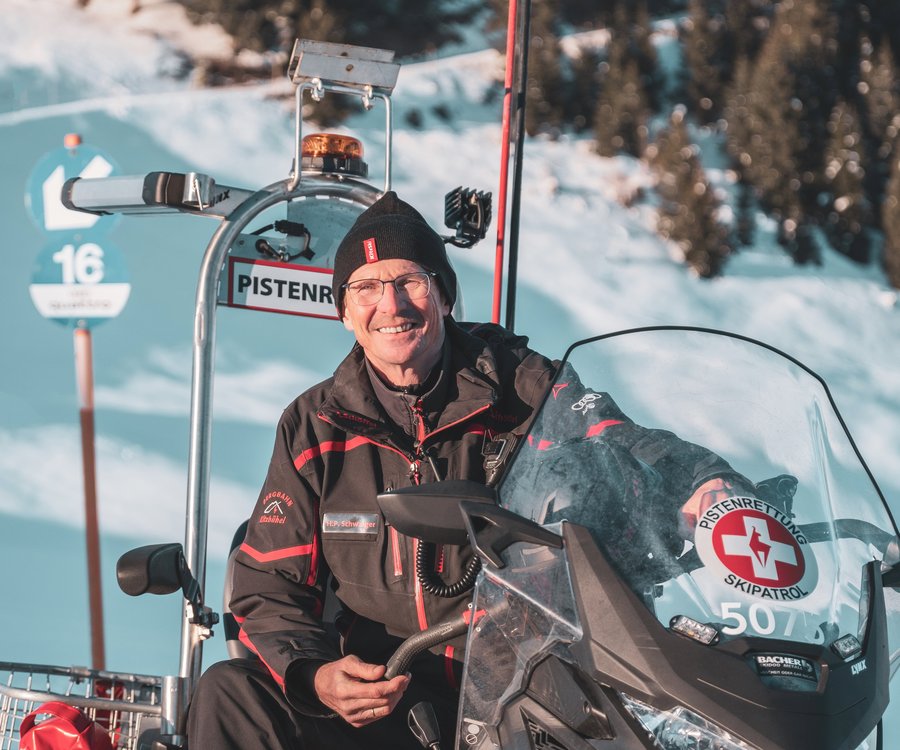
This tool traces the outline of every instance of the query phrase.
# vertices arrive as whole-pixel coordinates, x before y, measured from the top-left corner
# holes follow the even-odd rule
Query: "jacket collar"
[[[465,418],[495,403],[499,397],[500,386],[495,355],[484,341],[465,332],[448,316],[445,320],[445,352],[441,366],[445,368],[440,380],[440,386],[423,395],[423,408],[434,431]],[[357,343],[334,372],[333,384],[318,412],[320,417],[346,431],[371,437],[386,439],[404,431],[393,422],[377,396],[368,372],[363,349]]]

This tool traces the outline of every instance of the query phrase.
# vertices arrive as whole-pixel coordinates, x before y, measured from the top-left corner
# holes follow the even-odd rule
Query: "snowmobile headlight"
[[[710,750],[755,750],[752,746],[734,737],[722,728],[681,706],[667,711],[662,711],[620,692],[618,694],[624,706],[635,719],[644,727],[653,738],[655,746],[661,750],[680,750],[684,748],[702,748]]]
[[[368,167],[363,158],[363,147],[361,141],[350,136],[331,133],[313,133],[303,137],[301,145],[301,166],[304,171],[347,174],[363,177],[368,175]]]

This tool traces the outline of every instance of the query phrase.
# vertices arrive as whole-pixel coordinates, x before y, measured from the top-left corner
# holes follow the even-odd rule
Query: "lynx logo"
[[[783,601],[803,599],[812,592],[817,582],[817,568],[815,558],[800,528],[778,509],[759,499],[746,497],[732,497],[711,506],[699,520],[695,534],[695,544],[699,555],[710,570],[718,574],[726,585],[753,597]]]
[[[572,405],[571,409],[575,411],[587,412],[587,411],[596,407],[594,402],[599,400],[603,397],[599,394],[594,393],[590,393],[586,395],[576,403]]]
[[[856,663],[851,666],[851,673],[854,677],[867,669],[867,665],[865,659],[864,659]]]

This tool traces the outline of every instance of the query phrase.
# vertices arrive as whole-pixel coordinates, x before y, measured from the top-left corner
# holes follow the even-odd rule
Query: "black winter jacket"
[[[231,608],[241,626],[241,640],[261,658],[297,709],[311,714],[322,711],[302,693],[309,687],[300,676],[304,667],[352,652],[371,663],[384,663],[403,638],[436,623],[466,614],[470,594],[447,599],[423,592],[414,570],[417,542],[384,525],[375,499],[380,491],[438,479],[485,479],[483,448],[500,433],[522,434],[551,383],[557,364],[527,348],[527,341],[490,324],[467,330],[447,318],[449,359],[445,358],[445,386],[438,404],[425,397],[415,406],[418,424],[413,436],[389,420],[372,387],[362,349],[356,345],[332,377],[301,395],[285,410],[280,420],[269,470],[235,562]],[[612,399],[604,398],[586,421],[584,413],[573,409],[573,426],[582,436],[616,431],[634,452],[650,464],[672,462],[673,444],[682,444],[670,433],[639,428],[617,409]],[[458,687],[463,655],[461,640],[419,659],[411,668],[416,679]],[[684,497],[709,476],[731,470],[719,458],[700,449],[681,470]],[[447,583],[457,581],[471,558],[470,549],[446,546],[436,554],[436,570]],[[342,639],[340,648],[330,636],[321,619],[330,573],[333,590],[345,612],[337,621]],[[573,406],[589,392],[580,385],[562,390],[556,397],[571,399]]]

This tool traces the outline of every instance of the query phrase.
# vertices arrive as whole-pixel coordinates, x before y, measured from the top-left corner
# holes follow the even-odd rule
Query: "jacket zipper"
[[[416,454],[410,464],[410,477],[415,484],[421,484],[420,464],[423,458],[429,461],[437,481],[441,479],[434,464],[422,446],[425,441],[442,431],[468,420],[490,408],[491,404],[487,404],[461,418],[430,433],[426,432],[422,405],[420,400],[413,405],[413,412],[416,417],[416,425],[417,439],[414,446]],[[427,630],[428,624],[425,608],[424,595],[414,563],[411,573],[413,577],[416,609],[417,617],[420,630]],[[436,568],[439,573],[443,571],[444,556],[442,546],[436,558]],[[417,559],[419,540],[413,539],[413,560]]]

